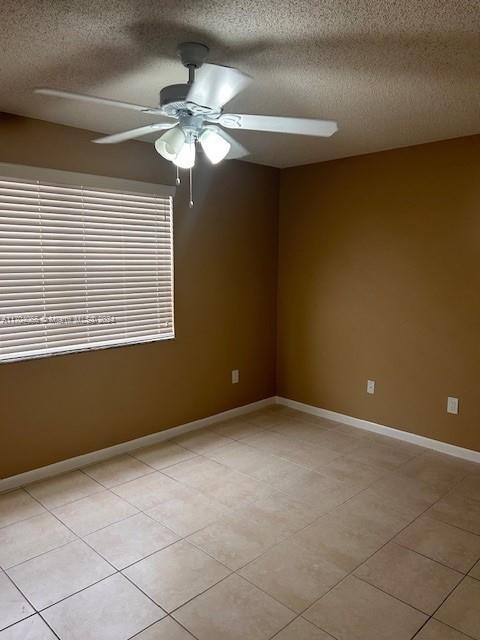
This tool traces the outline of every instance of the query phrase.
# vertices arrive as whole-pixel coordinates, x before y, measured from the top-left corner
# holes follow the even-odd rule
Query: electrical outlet
[[[368,380],[367,383],[367,393],[370,394],[374,394],[375,392],[375,381],[373,380]]]
[[[236,384],[239,383],[239,370],[237,369],[233,370],[232,369],[231,376],[232,384]]]
[[[459,410],[459,399],[454,397],[448,397],[447,404],[447,413],[453,414],[457,415]]]

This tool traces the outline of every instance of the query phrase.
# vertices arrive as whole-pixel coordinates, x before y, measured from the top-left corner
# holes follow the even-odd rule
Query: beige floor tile
[[[384,537],[366,527],[356,527],[356,521],[350,526],[347,518],[338,518],[335,513],[324,516],[295,535],[294,540],[301,546],[318,553],[327,561],[335,565],[340,569],[348,572],[353,570],[379,549],[386,541]]]
[[[143,514],[138,514],[87,535],[85,540],[90,545],[102,556],[118,569],[122,569],[171,544],[180,539],[175,533]]]
[[[320,472],[312,471],[305,469],[297,474],[295,478],[286,478],[284,481],[276,483],[275,487],[279,489],[295,499],[311,506],[319,509],[324,513],[341,504],[362,490],[362,487],[355,483],[351,482],[344,482],[327,477]]]
[[[207,457],[225,466],[246,474],[251,475],[262,465],[269,461],[273,456],[261,450],[239,441],[232,441],[232,443],[218,449],[209,453]],[[297,471],[300,468],[296,467]],[[282,462],[284,460],[279,458]]]
[[[417,517],[437,501],[441,497],[441,493],[434,487],[417,480],[412,479],[395,472],[391,472],[386,475],[375,482],[369,487],[368,492],[378,495],[394,506],[397,511],[413,518]]]
[[[425,453],[429,456],[438,460],[441,460],[445,463],[449,463],[453,466],[464,471],[466,475],[467,474],[480,474],[480,463],[477,463],[454,456],[445,454],[432,450],[428,449]]]
[[[125,570],[124,574],[131,580],[145,593],[162,607],[165,611],[170,612],[174,610],[229,575],[230,571],[218,562],[200,550],[185,541],[181,541],[148,557]]]
[[[165,474],[182,482],[203,493],[214,500],[229,508],[235,508],[239,506],[248,504],[270,493],[271,489],[268,485],[259,482],[250,477],[211,460],[210,459],[188,461],[164,470]]]
[[[360,440],[361,439],[367,438],[373,434],[365,429],[363,429],[340,423],[331,423],[335,426],[335,432],[340,433],[351,436],[351,437],[355,437]]]
[[[84,468],[82,471],[105,487],[110,488],[146,475],[152,472],[152,468],[148,466],[139,460],[129,455],[122,455],[89,466]]]
[[[435,619],[431,618],[415,637],[415,640],[469,640],[467,636],[456,630],[439,622]]]
[[[126,518],[138,512],[136,508],[131,505],[117,496],[108,491],[105,491],[82,499],[72,503],[67,504],[52,510],[52,513],[79,536],[85,536],[97,530]]]
[[[397,535],[395,542],[405,547],[409,548],[449,567],[467,574],[478,557],[480,559],[480,536],[465,531],[426,516],[422,516]]]
[[[151,474],[112,488],[112,492],[119,496],[142,511],[147,511],[170,499],[182,497],[186,495],[190,495],[190,491],[178,482],[160,472],[155,472]]]
[[[304,468],[300,466],[256,448],[239,442],[224,447],[208,455],[210,458],[222,464],[252,477],[258,480],[273,484],[284,481],[288,477],[292,478],[298,474]]]
[[[68,473],[45,479],[29,485],[26,487],[27,491],[47,508],[52,509],[102,491],[103,487],[95,481],[80,471],[73,471]]]
[[[270,412],[276,417],[295,417],[298,415],[303,415],[303,413],[297,410],[292,408],[285,405],[277,404],[270,404],[264,408],[264,410]],[[245,417],[249,416],[245,413]]]
[[[220,447],[230,444],[232,440],[207,429],[199,429],[184,434],[173,439],[173,441],[183,447],[199,454],[204,454],[212,451]]]
[[[299,617],[292,622],[276,635],[274,636],[272,640],[335,640],[330,636],[303,618]]]
[[[174,443],[168,441],[156,444],[133,451],[131,455],[146,464],[158,470],[162,469],[195,457],[197,454]]]
[[[190,535],[226,515],[228,512],[227,508],[212,500],[193,489],[189,489],[190,493],[180,497],[167,500],[147,512],[149,516],[161,523],[183,537]]]
[[[42,615],[47,622],[62,640],[122,640],[126,640],[135,634],[143,630],[164,616],[164,612],[142,593],[123,576],[116,574],[76,594],[45,610]]]
[[[279,539],[294,533],[298,531],[314,521],[321,515],[321,511],[303,503],[292,499],[286,495],[279,492],[275,492],[258,500],[244,507],[233,511],[232,515],[245,521],[255,523],[259,526],[269,528],[273,531],[277,532]]]
[[[208,490],[208,487],[219,478],[224,478],[231,470],[212,459],[201,456],[197,457],[164,469],[163,473],[170,478],[186,484],[200,490],[204,489]]]
[[[458,495],[466,497],[470,499],[474,499],[480,502],[480,472],[479,475],[471,475],[467,477],[463,480],[457,485],[455,487],[452,492],[454,495]]]
[[[337,432],[335,429],[328,429],[323,432],[317,440],[318,444],[341,454],[347,454],[357,449],[361,446],[361,442],[355,437]]]
[[[261,591],[238,576],[234,575],[226,579],[185,605],[174,613],[174,617],[194,635],[199,640],[267,640],[278,630],[282,628],[294,617],[293,613]],[[220,611],[224,615],[217,615]]]
[[[308,609],[304,616],[313,623],[340,640],[410,640],[428,618],[414,609],[368,584],[350,576],[338,585]]]
[[[427,515],[435,519],[471,532],[480,536],[480,501],[463,496],[451,494],[443,498],[428,511]]]
[[[422,455],[430,450],[420,446],[392,437],[370,432],[368,436],[368,441],[377,444],[389,447],[405,454],[408,454],[410,459]]]
[[[259,526],[253,522],[246,521],[242,518],[230,517],[225,517],[188,537],[189,541],[232,570],[236,570],[257,557],[278,541],[280,535],[269,527]]]
[[[46,552],[61,546],[75,539],[75,535],[54,517],[49,512],[11,525],[0,529],[0,566],[6,569]]]
[[[0,632],[0,640],[57,640],[56,637],[48,626],[44,622],[39,615],[35,615],[12,626]]]
[[[222,436],[230,438],[237,441],[241,441],[244,438],[260,433],[263,429],[244,420],[238,418],[234,418],[226,421],[214,424],[209,427],[210,430]]]
[[[326,465],[321,465],[318,470],[325,476],[341,481],[348,481],[356,483],[362,486],[367,487],[386,473],[384,469],[377,467],[373,464],[366,464],[356,460],[348,456],[342,456],[332,461]]]
[[[0,569],[0,630],[19,621],[34,613],[34,610],[8,577]]]
[[[114,573],[114,569],[83,542],[78,540],[48,552],[10,569],[7,573],[38,611],[93,584]]]
[[[361,462],[368,464],[372,463],[387,470],[393,470],[406,462],[412,458],[411,453],[407,453],[394,445],[390,446],[370,441],[360,443],[362,445],[349,454],[351,457]]]
[[[324,418],[324,417],[304,412],[299,412],[299,411],[291,416],[295,419],[301,421],[318,426],[331,429],[337,428],[340,423]]]
[[[480,580],[480,559],[476,564],[471,570],[469,575],[479,580]]]
[[[166,617],[139,634],[135,636],[132,640],[194,640],[193,636],[170,617]]]
[[[242,474],[232,471],[224,481],[220,479],[211,485],[205,492],[209,496],[231,510],[239,506],[248,504],[271,494],[271,488],[264,483],[259,482]]]
[[[255,470],[250,475],[260,481],[276,486],[296,477],[304,468],[295,463],[277,456],[269,456],[268,460],[266,459],[264,463]]]
[[[480,639],[480,581],[467,576],[464,579],[435,614],[435,618],[448,625],[476,639]]]
[[[282,419],[279,415],[274,412],[270,410],[258,410],[260,411],[251,412],[242,416],[248,422],[259,427],[266,428],[276,423],[277,421]]]
[[[432,486],[441,492],[445,492],[462,479],[466,474],[465,469],[453,461],[434,456],[427,453],[411,460],[399,468],[399,473],[421,481]]]
[[[268,430],[296,440],[312,443],[320,443],[322,435],[329,430],[317,425],[300,420],[295,420],[290,419],[281,421],[270,426]]]
[[[45,509],[35,500],[22,489],[8,492],[0,495],[0,528],[34,516],[45,512]]]
[[[355,571],[355,575],[404,602],[431,616],[464,576],[457,572],[403,547],[390,543],[380,550]]]
[[[387,499],[367,490],[354,497],[336,509],[333,516],[340,523],[353,530],[373,534],[386,542],[410,523],[412,518],[396,510],[397,506],[396,502]]]
[[[317,552],[309,551],[301,547],[290,539],[269,550],[256,560],[239,571],[240,575],[248,580],[289,608],[299,613],[309,606],[345,577],[346,572],[327,562],[322,555]]]
[[[245,443],[258,448],[274,455],[276,455],[296,464],[312,469],[316,468],[321,464],[326,464],[339,456],[339,453],[325,447],[290,438],[274,432],[270,431],[255,436],[243,439]]]

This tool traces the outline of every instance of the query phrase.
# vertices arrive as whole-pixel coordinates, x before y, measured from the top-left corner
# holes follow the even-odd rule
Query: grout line
[[[74,593],[77,594],[84,590],[89,588],[89,587],[117,574],[119,574],[123,576],[128,580],[139,590],[144,593],[133,581],[129,580],[128,576],[124,576],[122,572],[128,568],[164,549],[165,549],[182,540],[195,547],[200,549],[200,551],[213,558],[217,562],[219,562],[218,559],[214,558],[209,553],[190,542],[187,538],[193,534],[189,532],[188,536],[182,536],[163,523],[158,521],[153,518],[145,511],[141,509],[138,510],[138,513],[133,514],[116,522],[104,526],[94,532],[85,535],[88,536],[96,532],[134,517],[141,513],[149,517],[152,521],[157,522],[162,526],[171,531],[176,535],[179,536],[179,539],[157,550],[135,562],[119,570],[110,562],[105,558],[84,539],[80,536],[57,517],[56,514],[42,504],[33,496],[31,496],[34,500],[40,504],[45,511],[54,517],[67,529],[72,532],[75,537],[75,539],[68,542],[59,546],[49,550],[41,553],[34,557],[12,566],[11,568],[18,566],[23,563],[50,552],[67,545],[77,540],[80,540],[89,546],[98,556],[102,558],[112,567],[113,571],[111,575],[101,579],[90,585]],[[387,476],[392,473],[396,473],[404,464],[406,464],[415,458],[429,453],[429,451],[427,450],[419,453],[413,456],[404,462],[403,461],[400,465],[396,465],[393,469],[385,469],[385,473],[381,476],[373,480],[353,495],[343,501],[339,504],[323,513],[310,522],[309,522],[302,527],[287,535],[274,544],[270,546],[258,556],[255,558],[250,560],[246,563],[237,569],[233,570],[228,567],[225,567],[230,573],[219,581],[209,587],[181,605],[168,614],[169,615],[173,613],[200,595],[211,589],[233,575],[238,575],[244,580],[250,583],[248,579],[238,573],[241,569],[257,560],[276,546],[292,538],[297,535],[306,528],[312,525],[328,515],[332,513],[341,506],[347,503],[362,494],[366,492],[375,484],[382,478]],[[469,475],[473,474],[473,472],[467,472],[451,487],[449,487],[448,491],[440,496],[436,501],[431,504],[423,511],[419,514],[399,531],[398,531],[389,539],[378,549],[373,553],[364,561],[360,563],[356,566],[341,579],[336,585],[332,586],[329,590],[300,613],[296,615],[296,617],[289,621],[286,626],[287,626],[300,617],[302,617],[306,610],[312,606],[322,598],[330,591],[340,584],[344,580],[348,577],[355,574],[354,573],[358,568],[360,566],[366,562],[388,544],[394,541],[395,537],[399,535],[403,530],[410,526],[419,518],[429,511],[435,505],[445,497],[454,491]],[[300,500],[277,488],[273,485],[257,478],[244,473],[238,470],[227,465],[220,463],[216,463],[221,465],[221,466],[235,473],[245,477],[256,482],[259,487],[265,485],[274,492],[276,492],[284,496],[293,502],[299,502],[307,508],[311,505]],[[170,467],[164,467],[160,470],[152,467],[153,471],[137,478],[124,482],[118,484],[111,488],[106,487],[105,490],[110,492],[113,496],[119,497],[127,503],[134,507],[138,509],[139,508],[129,502],[129,501],[122,498],[113,492],[112,489],[127,483],[147,476],[154,472],[160,473],[173,481],[185,486],[192,490],[201,494],[210,499],[212,499],[206,494],[202,491],[200,491],[195,487],[193,487],[185,482],[174,479],[176,478],[172,478],[167,474],[163,474],[162,470]],[[185,447],[181,447],[194,454],[191,459],[170,465],[169,466],[174,466],[179,465],[194,459],[198,457],[211,461],[208,455],[209,452],[203,452],[199,454],[190,450]],[[308,471],[319,472],[320,477],[322,475],[319,471],[322,466],[328,466],[328,463],[324,465],[320,465],[315,469],[296,463],[292,461],[287,458],[286,460],[290,463],[295,465],[299,467],[299,469],[304,469]],[[236,440],[233,438],[228,438],[234,443],[241,443],[258,450],[258,448],[248,443],[243,442],[243,438]],[[264,449],[259,450],[263,453],[270,456],[275,459],[276,457],[282,460],[286,459],[279,456]],[[257,588],[266,593],[269,597],[278,602],[283,606],[290,610],[284,603],[282,603],[275,598],[273,596],[256,585],[253,585]],[[254,498],[253,500],[249,501],[244,505],[239,508],[248,508],[248,506],[258,502],[259,498]],[[447,597],[447,599],[459,585],[464,581],[466,574],[462,574],[462,578],[458,584],[454,587]],[[343,458],[348,456],[352,452],[335,452],[339,453],[338,458]],[[229,509],[229,507],[227,507],[222,503],[215,499],[214,502],[218,503],[222,508]],[[18,591],[24,595],[18,587],[8,575],[9,579]],[[341,483],[354,482],[349,480],[337,480],[336,481]],[[196,531],[200,531],[211,525],[212,523],[202,527]],[[16,524],[23,521],[30,519],[29,517],[11,524]],[[423,556],[423,554],[421,554],[412,549],[408,549],[418,555]],[[146,594],[143,594],[148,598],[158,606],[156,602]],[[71,594],[59,601],[60,602],[76,594]],[[94,493],[77,500],[80,500],[97,494]],[[51,605],[41,610],[43,611],[59,603],[54,603],[56,604]],[[391,594],[386,594],[388,595],[402,602],[399,598],[397,598]],[[284,436],[283,434],[276,434],[283,437],[288,439],[288,436]],[[274,635],[280,633],[281,629],[276,631]],[[65,504],[71,504],[78,501],[76,500]],[[371,585],[381,591],[383,590],[374,585]],[[335,431],[336,427],[334,427],[328,431]],[[263,429],[257,425],[254,425],[256,428]],[[137,459],[129,453],[126,454],[132,457]],[[470,531],[466,530],[473,535],[477,535]],[[425,623],[427,623],[432,616],[430,616]],[[38,517],[38,515],[45,515],[43,514],[37,514],[37,516],[31,516],[34,517]],[[230,509],[235,513],[236,509]],[[438,562],[430,558],[429,559],[434,562]],[[192,635],[191,631],[187,629],[188,632]],[[364,464],[369,465],[369,462],[363,463]],[[150,511],[156,507],[149,508]],[[174,443],[178,446],[183,446],[176,443]],[[28,598],[24,598],[30,603]],[[361,580],[362,579],[356,576],[356,578]],[[437,612],[439,607],[440,609],[441,604],[436,610]],[[176,619],[175,621],[182,626]],[[161,502],[157,505],[155,506],[160,506]],[[423,612],[420,612],[424,615],[427,615]],[[443,605],[444,600],[445,602],[446,597],[442,602]],[[89,478],[88,474],[84,474]],[[101,483],[97,483],[102,487]],[[440,562],[438,564],[444,566]],[[475,562],[472,567],[475,566],[476,562]],[[4,574],[9,575],[6,573],[6,569]],[[35,610],[36,611],[35,607],[31,605]],[[298,613],[293,611],[292,611],[292,613]],[[371,463],[374,464],[375,460]],[[83,473],[82,469],[79,470]],[[140,630],[136,635],[141,632]],[[266,428],[265,431],[269,431]],[[381,446],[384,446],[382,442]],[[390,445],[384,445],[388,447]],[[146,465],[150,467],[152,465]],[[403,515],[400,512],[399,515]],[[31,495],[28,491],[26,492]],[[445,524],[450,524],[448,523],[442,523]],[[456,526],[454,525],[448,525],[451,526]],[[355,448],[353,451],[357,450]],[[219,564],[224,564],[220,562]],[[32,616],[27,616],[27,618]],[[457,527],[455,528],[462,529]],[[407,604],[408,606],[412,606]],[[95,479],[92,480],[96,481]]]
[[[58,640],[60,640],[60,638],[57,634],[47,622],[40,614],[40,613],[35,610],[33,613],[5,627],[0,629],[0,634],[32,618],[38,617],[47,627]]]
[[[416,516],[413,520],[406,525],[384,544],[367,558],[367,559],[360,563],[350,572],[336,585],[330,589],[327,593],[329,592],[337,586],[347,578],[352,576],[364,582],[367,582],[354,575],[354,572],[361,566],[366,563],[377,553],[391,542],[395,539],[394,538],[407,528],[427,512],[431,508],[444,497],[442,496],[433,503],[422,512]],[[403,603],[403,601],[395,596],[384,591],[378,587],[374,585],[369,585],[382,591],[391,597]],[[428,616],[426,621],[418,630],[415,635],[419,634],[418,633],[433,616],[433,615]],[[449,597],[451,594],[463,580],[463,578],[452,590],[447,597]],[[327,595],[325,593],[321,598],[317,599],[310,607]],[[464,478],[463,478],[457,482],[453,488],[457,486],[462,482]],[[407,605],[419,611],[418,609],[409,604]],[[435,613],[439,609],[441,605],[433,612]],[[442,604],[445,602],[446,598],[440,603]],[[429,615],[422,612],[420,611],[424,615]],[[328,633],[325,629],[321,629],[327,632]]]
[[[25,599],[27,600],[34,610],[36,612],[40,615],[43,612],[50,608],[55,606],[61,602],[73,596],[78,594],[95,585],[116,575],[120,575],[122,576],[128,581],[138,590],[142,593],[158,607],[167,615],[171,615],[167,612],[154,600],[137,585],[126,575],[122,573],[125,569],[119,570],[105,557],[95,549],[84,539],[71,529],[64,523],[53,513],[48,509],[45,506],[44,508],[64,526],[69,530],[72,532],[76,539],[76,540],[68,541],[70,542],[64,545],[60,545],[61,547],[65,546],[71,542],[73,542],[77,540],[80,540],[86,544],[88,546],[100,557],[112,567],[113,571],[109,576],[105,576],[105,577],[77,591],[76,592],[65,597],[51,605],[40,610],[37,610],[30,601],[26,598]],[[114,523],[111,523],[108,525],[91,533],[96,533],[94,532],[99,531],[119,522],[123,522],[141,513],[145,515],[151,519],[152,521],[156,522],[156,521],[143,511],[139,510],[138,513],[134,514]],[[181,540],[185,540],[186,542],[185,538],[181,537],[180,538],[180,539],[152,553],[151,555],[160,551],[169,546],[171,546],[177,542]],[[223,581],[225,579],[231,575],[233,574],[232,570],[224,565],[223,565],[230,573],[221,580],[219,582]],[[49,553],[47,552],[52,551],[60,547],[55,547],[55,549],[53,549],[38,555],[44,555],[44,553]],[[113,495],[117,497],[120,497],[115,495],[110,489],[106,489],[106,491],[109,491]],[[24,595],[13,581],[12,582],[17,589]],[[192,600],[199,595],[201,593],[197,594],[191,599],[188,602]],[[211,587],[210,587],[204,591],[200,592],[203,593],[210,588],[211,588],[216,585],[211,585]],[[38,502],[39,502],[33,495],[32,498]],[[90,533],[86,534],[86,536],[91,535]],[[137,563],[131,563],[133,564],[128,566],[131,566]],[[187,603],[184,603],[180,606],[182,606]],[[178,607],[178,608],[174,610],[177,610],[181,607]],[[140,562],[142,560],[140,560],[136,562]],[[11,580],[10,576],[8,576],[10,580]],[[163,526],[165,525],[161,525],[159,526]],[[173,530],[171,530],[174,534]],[[38,557],[40,556],[36,556],[34,557]],[[33,559],[35,558],[31,558],[29,559]],[[20,563],[18,564],[22,564],[24,563]],[[222,564],[224,563],[220,563],[218,564]],[[44,619],[43,617],[42,615],[42,619]],[[217,583],[214,584],[218,584],[218,581]],[[146,474],[149,475],[151,474]],[[143,477],[145,476],[140,476]],[[131,481],[126,481],[129,482]],[[94,495],[96,494],[91,494]]]
[[[472,569],[470,569],[465,573],[461,570],[450,565],[446,564],[442,561],[427,555],[424,553],[410,547],[399,541],[394,538],[392,541],[394,544],[408,551],[415,553],[420,556],[437,564],[449,570],[460,574],[463,576],[468,575],[468,572]],[[424,514],[421,515],[424,516]]]
[[[132,482],[138,479],[152,475],[156,470],[148,465],[144,466],[148,466],[149,470],[141,475],[117,483],[117,482],[109,486],[108,486],[97,480],[91,476],[83,469],[78,470],[92,480],[96,482],[105,490],[110,490],[128,482]],[[94,493],[90,495],[95,495]]]
[[[197,636],[196,636],[179,622],[168,614],[161,619],[149,625],[134,635],[129,637],[127,640],[135,640],[139,635],[158,624],[169,619],[186,631],[190,636],[196,640],[199,640]]]
[[[475,637],[468,634],[464,631],[460,631],[460,630],[436,618],[431,618],[426,622],[430,622],[432,619],[433,620],[442,625],[443,625],[461,635],[472,640],[478,640],[478,636],[476,639]],[[415,638],[416,638],[421,629],[420,629],[414,637]]]
[[[437,499],[433,504],[428,506],[424,511],[419,514],[411,521],[403,527],[400,531],[396,532],[394,536],[388,540],[378,549],[369,556],[364,561],[359,563],[356,567],[346,574],[338,583],[334,585],[325,593],[321,597],[317,599],[305,609],[293,620],[288,623],[289,625],[295,620],[300,617],[311,607],[324,597],[341,583],[349,577],[353,577],[362,580],[353,574],[360,566],[364,564],[384,547],[393,541],[396,536],[400,534],[403,530],[407,528],[423,515],[438,502],[447,494],[444,494]],[[407,603],[403,603],[415,609],[424,615],[428,616],[424,624],[419,629],[415,634],[415,637],[423,627],[432,618],[433,614],[430,616],[412,606]],[[468,471],[453,487],[449,489],[448,494],[452,491],[469,475]],[[375,585],[371,585],[370,583],[366,583],[379,590],[384,592],[385,594],[398,600],[404,602],[395,596],[384,591]],[[341,504],[345,504],[365,491],[367,491],[369,487],[365,488],[365,489],[343,503]],[[339,507],[335,507],[332,511],[330,511],[316,519],[314,522],[316,522],[334,511],[334,510]],[[326,633],[332,635],[332,634],[325,629],[320,627],[314,623],[312,624]],[[464,577],[460,581],[452,590],[447,597],[463,582]],[[408,460],[398,466],[400,467],[409,462],[411,460]],[[390,474],[396,472],[396,469],[389,471]],[[445,602],[446,597],[442,602],[443,605],[444,600]],[[436,611],[440,608],[439,606]],[[254,559],[257,560],[258,558]]]

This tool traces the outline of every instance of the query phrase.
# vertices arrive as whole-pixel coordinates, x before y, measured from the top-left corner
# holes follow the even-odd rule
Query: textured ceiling
[[[107,133],[119,131],[152,122],[153,118],[106,106],[90,105],[31,94],[35,86],[49,86],[156,106],[160,86],[185,80],[185,71],[175,56],[176,43],[186,40],[203,41],[211,47],[211,61],[236,66],[256,79],[226,110],[250,113],[320,117],[338,120],[340,131],[329,139],[273,134],[243,132],[233,134],[251,150],[250,161],[284,167],[480,132],[480,38],[480,14],[478,0],[239,0],[235,1],[131,0],[3,0],[0,27],[0,110]]]

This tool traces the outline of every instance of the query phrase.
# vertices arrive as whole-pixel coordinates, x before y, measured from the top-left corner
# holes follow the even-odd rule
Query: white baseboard
[[[245,414],[275,403],[276,399],[272,397],[261,400],[187,423],[113,446],[65,460],[0,480],[0,492],[9,490],[49,477],[73,470],[143,447],[158,443],[197,429],[231,418]]]
[[[480,463],[480,452],[468,449],[401,430],[328,410],[285,398],[277,396],[275,400],[277,404],[283,405],[330,420],[343,423],[356,428],[362,429],[404,441],[476,463]]]
[[[143,447],[158,443],[188,432],[231,418],[245,414],[275,403],[354,427],[394,438],[473,462],[480,463],[480,452],[467,449],[383,425],[317,407],[278,396],[268,398],[232,409],[142,437],[106,448],[62,461],[0,480],[0,493],[49,477],[73,470]]]

